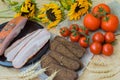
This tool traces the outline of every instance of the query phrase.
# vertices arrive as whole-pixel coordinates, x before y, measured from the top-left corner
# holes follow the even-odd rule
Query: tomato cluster
[[[96,32],[92,37],[92,41],[94,42],[90,45],[90,51],[94,54],[101,54],[99,53],[103,52],[101,53],[107,56],[108,56],[112,55],[113,51],[113,47],[111,43],[113,43],[115,41],[115,37],[114,33],[110,32],[107,32],[104,34],[100,32]]]
[[[90,51],[94,54],[99,54],[101,53],[107,56],[109,56],[113,54],[113,51],[114,49],[111,43],[113,43],[115,41],[115,37],[114,33],[118,28],[119,20],[117,16],[113,14],[111,14],[111,10],[109,6],[103,3],[101,4],[100,4],[96,6],[92,9],[92,12],[87,14],[84,18],[84,22],[83,20],[84,25],[87,29],[91,31],[95,31],[99,29],[100,27],[104,32],[105,30],[104,34],[100,32],[96,32],[92,37],[92,41],[93,41],[91,45],[90,46]]]
[[[104,30],[104,31],[111,32],[115,32],[118,28],[119,20],[117,16],[113,14],[111,14],[111,11],[109,6],[105,4],[101,3],[103,4],[100,4],[94,7],[92,11],[92,13],[87,13],[89,14],[85,15],[84,20],[83,22],[86,28],[92,31],[94,31],[100,28]]]
[[[60,34],[64,37],[69,37],[72,42],[78,42],[80,46],[84,47],[84,48],[88,47],[88,39],[89,41],[88,36],[88,32],[89,32],[86,28],[80,27],[78,26],[80,25],[75,24],[71,24],[69,28],[68,27],[64,27],[60,28]]]

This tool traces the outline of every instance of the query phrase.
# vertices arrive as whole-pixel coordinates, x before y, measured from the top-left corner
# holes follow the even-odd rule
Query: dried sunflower
[[[70,20],[76,20],[80,19],[81,16],[87,13],[92,4],[87,0],[76,0],[76,2],[71,5],[71,8],[68,14]]]
[[[45,4],[44,7],[41,8],[39,12],[38,18],[40,19],[42,23],[47,23],[48,24],[47,28],[49,29],[56,26],[62,19],[62,12],[58,4],[52,3],[48,3],[50,4]]]
[[[17,15],[16,13],[15,17],[20,16],[24,16],[29,18],[33,18],[35,16],[35,12],[37,8],[36,9],[36,4],[34,0],[25,0],[25,1],[22,5],[21,7],[20,5],[20,9],[18,13],[17,11]]]

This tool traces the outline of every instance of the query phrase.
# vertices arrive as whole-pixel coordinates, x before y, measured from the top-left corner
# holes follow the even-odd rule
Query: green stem
[[[33,17],[32,20],[36,20],[40,22],[41,20],[39,18],[35,17]]]
[[[0,18],[13,18],[13,15],[0,15]]]
[[[70,0],[74,3],[76,1],[74,0]]]
[[[3,9],[5,10],[0,10],[0,13],[7,12],[5,11],[10,11],[10,9]]]
[[[61,4],[61,0],[57,0],[60,2],[61,7],[64,7],[62,3]]]

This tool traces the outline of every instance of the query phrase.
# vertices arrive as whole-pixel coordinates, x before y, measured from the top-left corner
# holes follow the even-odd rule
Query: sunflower
[[[80,19],[81,16],[87,13],[90,7],[91,7],[91,3],[87,0],[76,0],[76,2],[72,4],[70,10],[68,14],[70,20],[76,20]]]
[[[35,4],[34,0],[25,0],[25,2],[21,5],[20,10],[15,16],[15,17],[20,16],[24,16],[29,18],[33,18],[35,16],[36,6],[36,2]]]
[[[57,26],[57,25],[62,19],[62,12],[59,6],[60,5],[58,5],[54,3],[48,3],[50,4],[45,4],[44,7],[41,8],[39,12],[38,18],[40,19],[42,23],[47,23],[48,24],[47,28],[49,29],[53,27]]]

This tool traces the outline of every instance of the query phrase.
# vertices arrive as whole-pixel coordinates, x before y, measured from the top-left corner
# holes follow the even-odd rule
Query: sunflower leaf
[[[31,19],[31,20],[41,22],[41,19],[37,18],[39,17],[34,17],[32,18]]]
[[[61,5],[64,9],[69,10],[70,8],[70,4],[73,3],[69,0],[59,0],[59,1]]]
[[[20,12],[21,6],[23,5],[18,5],[16,6],[11,8],[12,10],[16,12]]]
[[[75,1],[75,0],[71,0],[73,4]]]

